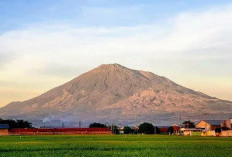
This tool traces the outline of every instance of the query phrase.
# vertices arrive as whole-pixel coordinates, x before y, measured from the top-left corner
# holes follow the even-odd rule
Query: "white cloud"
[[[6,32],[0,36],[0,64],[5,66],[0,69],[1,81],[15,82],[22,83],[27,81],[32,82],[35,76],[41,78],[36,82],[41,85],[45,80],[49,82],[56,78],[56,84],[64,82],[81,73],[103,63],[119,63],[132,68],[146,69],[166,76],[177,80],[185,75],[200,75],[205,78],[214,76],[218,74],[232,79],[232,45],[232,5],[199,12],[185,12],[172,19],[161,24],[145,25],[126,27],[104,28],[105,27],[77,28],[70,25],[55,25],[51,26],[41,25],[33,26],[20,30]]]

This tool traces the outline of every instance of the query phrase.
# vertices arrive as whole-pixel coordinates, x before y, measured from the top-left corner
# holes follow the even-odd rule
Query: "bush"
[[[105,124],[97,123],[93,123],[89,125],[89,128],[106,128],[107,126]]]
[[[32,124],[30,122],[22,120],[12,120],[10,119],[6,120],[0,119],[0,124],[8,124],[10,129],[15,128],[32,128]]]
[[[221,128],[215,128],[215,133],[221,133]]]
[[[111,129],[113,133],[114,134],[119,134],[119,131],[118,126],[114,125],[113,125],[108,128],[112,128]]]
[[[195,123],[190,121],[191,120],[183,122],[184,125],[185,123],[185,128],[195,128]]]
[[[155,134],[160,134],[160,129],[156,126],[154,129]]]
[[[223,127],[220,129],[225,130],[230,130],[230,129],[226,127]]]
[[[134,129],[130,128],[129,126],[125,126],[123,132],[124,130],[124,134],[129,134],[134,133]]]
[[[174,130],[173,127],[169,127],[167,131],[168,134],[173,134]]]
[[[152,124],[145,122],[141,124],[140,124],[139,128],[139,132],[141,133],[148,134],[154,134],[154,126]]]

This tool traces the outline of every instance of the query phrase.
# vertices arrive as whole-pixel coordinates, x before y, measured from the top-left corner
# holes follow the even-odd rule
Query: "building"
[[[169,133],[173,132],[174,134],[178,134],[180,130],[180,126],[176,124],[175,124],[171,126],[155,126],[160,130],[158,131],[162,134],[163,133],[167,134],[166,133],[170,134]]]
[[[124,127],[119,127],[119,134],[124,134]]]
[[[110,129],[106,128],[55,128],[51,129],[47,128],[38,128],[40,129],[34,128],[26,128],[24,129],[11,129],[9,130],[9,134],[14,135],[78,135],[95,134],[112,134],[112,131]]]
[[[190,128],[180,128],[180,131],[181,135],[188,136],[200,136],[202,132],[202,129]]]
[[[221,126],[229,129],[232,130],[232,118],[231,118],[227,120],[226,120],[221,123]]]
[[[182,128],[183,125],[179,124],[181,125],[175,124],[173,124],[173,127],[172,125],[174,133],[177,134],[179,133],[181,128]]]
[[[124,127],[125,126],[117,128],[119,129],[119,134],[131,134],[138,133],[138,131],[139,127],[137,126],[126,126]]]
[[[201,129],[205,131],[215,130],[217,128],[221,128],[221,124],[222,124],[224,120],[204,120],[200,121],[200,122],[196,124],[196,128],[199,129]]]
[[[9,129],[9,125],[7,124],[0,124],[0,136],[3,135],[8,135],[9,134],[8,129]]]
[[[173,126],[156,126],[161,134],[163,133],[167,134],[165,133],[168,133],[168,129]]]

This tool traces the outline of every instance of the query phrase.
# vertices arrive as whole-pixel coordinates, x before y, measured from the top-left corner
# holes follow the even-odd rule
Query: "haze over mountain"
[[[0,109],[0,118],[16,118],[25,119],[31,121],[35,126],[39,126],[45,123],[51,125],[58,125],[61,121],[71,126],[77,125],[80,120],[85,125],[93,122],[101,122],[109,124],[126,125],[131,125],[138,124],[145,121],[150,122],[156,125],[166,125],[181,122],[179,121],[190,120],[197,121],[201,119],[226,119],[232,116],[232,102],[219,99],[181,86],[164,77],[156,75],[150,72],[129,69],[118,64],[110,64],[106,65],[102,65],[88,72],[83,74],[67,83],[53,89],[37,97],[21,102],[13,102]]]

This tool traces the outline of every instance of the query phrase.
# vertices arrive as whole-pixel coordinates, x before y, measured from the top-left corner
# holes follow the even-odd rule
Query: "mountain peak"
[[[40,122],[45,118],[49,118],[53,117],[54,121],[67,119],[72,125],[76,122],[82,120],[88,123],[94,121],[106,122],[110,123],[130,125],[149,120],[158,124],[173,123],[177,123],[180,116],[185,119],[192,117],[193,120],[208,119],[210,115],[215,118],[215,116],[221,119],[227,116],[231,117],[232,106],[232,102],[224,101],[210,97],[204,94],[181,86],[164,77],[161,77],[150,72],[140,71],[127,68],[119,64],[115,63],[116,64],[103,64],[96,68],[79,76],[76,78],[39,96],[23,102],[18,102],[12,103],[0,109],[0,113],[1,117],[14,118],[23,118],[39,125],[43,125]]]
[[[101,68],[126,68],[127,70],[127,68],[119,64],[115,63],[113,64],[102,64],[98,67]]]

